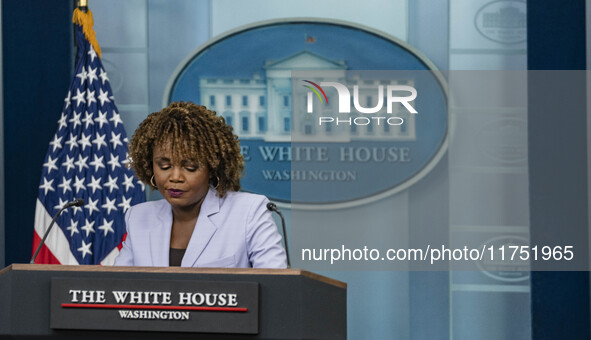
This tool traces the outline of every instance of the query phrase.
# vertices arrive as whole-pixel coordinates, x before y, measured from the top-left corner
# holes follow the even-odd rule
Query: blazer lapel
[[[148,221],[148,223],[153,223],[149,229],[150,247],[149,253],[151,254],[152,262],[152,266],[169,266],[169,259],[170,243],[172,223],[172,212],[170,204],[163,200],[163,205],[156,213],[156,221]]]
[[[182,267],[194,267],[197,261],[207,246],[210,240],[217,230],[217,226],[210,220],[210,216],[217,213],[219,210],[219,197],[217,197],[215,189],[210,188],[202,205],[196,224],[186,251],[181,264]]]

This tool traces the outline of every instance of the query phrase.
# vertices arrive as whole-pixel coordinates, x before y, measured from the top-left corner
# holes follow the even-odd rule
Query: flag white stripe
[[[99,263],[102,265],[112,266],[114,263],[115,259],[118,255],[120,251],[117,246]]]

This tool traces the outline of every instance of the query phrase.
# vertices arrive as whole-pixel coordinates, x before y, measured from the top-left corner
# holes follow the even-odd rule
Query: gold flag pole
[[[87,0],[78,0],[78,7],[74,9],[73,18],[73,23],[81,26],[84,34],[89,43],[91,44],[100,59],[101,56],[101,50],[99,45],[96,39],[96,36],[93,28],[94,22],[93,18],[92,13],[88,8],[87,4]]]
[[[84,13],[87,13],[88,11],[88,1],[86,0],[77,0],[74,2],[78,4],[75,7],[75,9],[77,9]],[[74,39],[74,46],[77,50],[77,44],[75,36]],[[73,31],[75,35],[75,27],[73,27]]]
[[[86,13],[88,9],[88,1],[86,0],[78,0],[78,5],[77,7],[82,11]]]

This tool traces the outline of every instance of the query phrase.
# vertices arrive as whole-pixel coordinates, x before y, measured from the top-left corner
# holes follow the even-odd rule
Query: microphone
[[[284,242],[287,260],[287,267],[289,268],[291,267],[290,263],[290,259],[288,247],[288,243],[285,225],[285,221],[282,213],[280,212],[275,203],[269,202],[266,206],[269,211],[275,212],[280,216],[282,224],[282,229],[284,237]]]
[[[72,206],[76,206],[79,207],[84,206],[85,202],[84,199],[80,198],[73,201],[67,203],[62,209],[64,209],[68,208]]]
[[[53,218],[49,226],[35,252],[30,262],[32,264],[34,264],[37,256],[42,246],[45,242],[47,237],[58,217],[61,213],[64,210],[72,206],[82,207],[85,203],[84,199],[80,198],[79,198],[64,205]]]

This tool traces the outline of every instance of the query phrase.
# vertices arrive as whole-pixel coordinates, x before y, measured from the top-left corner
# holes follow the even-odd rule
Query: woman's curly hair
[[[129,145],[129,163],[140,180],[151,187],[150,181],[153,174],[153,153],[155,146],[160,146],[169,143],[173,159],[195,161],[201,166],[206,166],[209,173],[210,184],[215,187],[219,196],[223,198],[228,190],[235,191],[240,190],[240,178],[244,169],[244,162],[240,149],[238,137],[234,135],[232,127],[226,124],[224,118],[202,106],[189,102],[175,102],[160,111],[151,114],[142,122],[134,133]]]

